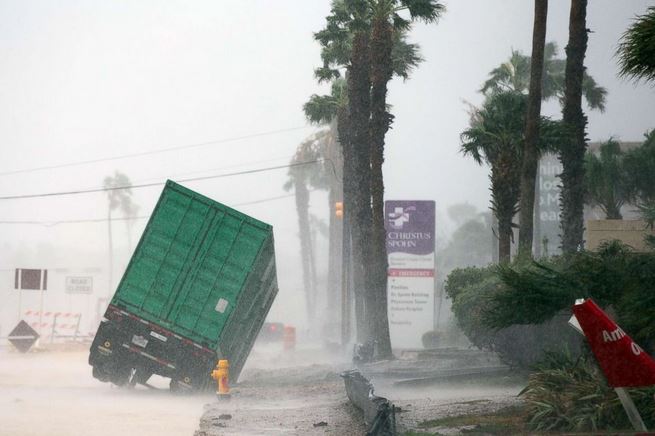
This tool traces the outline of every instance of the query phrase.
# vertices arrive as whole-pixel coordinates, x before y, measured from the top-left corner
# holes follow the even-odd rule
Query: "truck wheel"
[[[181,393],[183,392],[183,388],[176,379],[171,379],[169,386],[170,392],[173,393]]]
[[[92,369],[92,376],[102,382],[106,382],[110,381],[110,377],[109,374],[104,371],[98,366],[93,366]]]
[[[193,379],[187,376],[181,379],[176,378],[171,380],[169,387],[172,393],[189,394],[198,391],[198,387]]]
[[[129,381],[131,372],[131,368],[127,367],[116,367],[111,373],[110,377],[110,381],[117,386],[121,387],[126,385]]]

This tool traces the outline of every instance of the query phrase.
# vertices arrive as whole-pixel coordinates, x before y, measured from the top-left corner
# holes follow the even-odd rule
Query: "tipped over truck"
[[[102,381],[122,385],[145,384],[154,373],[169,378],[171,390],[202,390],[211,384],[210,374],[218,359],[228,359],[230,363],[230,381],[236,381],[278,291],[272,226],[264,223],[168,180],[99,327],[90,349],[89,363],[93,368],[93,376]]]

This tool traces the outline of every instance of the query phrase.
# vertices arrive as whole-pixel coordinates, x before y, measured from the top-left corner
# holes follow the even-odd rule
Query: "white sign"
[[[224,313],[228,305],[228,301],[222,298],[220,298],[215,308],[216,311],[220,313]]]
[[[434,251],[435,205],[434,201],[386,201],[385,206],[386,214],[388,266],[388,311],[391,342],[393,348],[423,348],[422,336],[434,328],[435,255]]]
[[[93,291],[93,277],[83,277],[67,276],[65,284],[65,292],[71,294],[91,294]]]

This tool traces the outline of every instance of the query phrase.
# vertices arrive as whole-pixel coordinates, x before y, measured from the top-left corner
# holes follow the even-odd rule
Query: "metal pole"
[[[53,343],[56,332],[56,325],[58,314],[54,314],[53,319],[53,321],[52,330],[50,343]]]
[[[78,312],[77,317],[76,329],[75,329],[73,341],[76,342],[78,334],[80,333],[79,330],[81,318],[81,313],[79,313]]]
[[[43,313],[43,309],[44,303],[43,305],[44,295],[44,291],[40,290],[40,302],[39,321],[39,329],[38,331],[40,336],[42,336],[42,325]]]
[[[341,344],[344,348],[348,343],[350,339],[350,319],[351,315],[350,306],[350,294],[349,290],[350,286],[350,278],[349,274],[350,270],[350,229],[347,211],[344,211],[343,221],[342,242],[342,267],[341,312]]]
[[[627,415],[635,431],[640,431],[646,432],[648,431],[633,401],[629,394],[625,388],[615,388],[615,392],[616,392]]]
[[[443,295],[443,283],[438,283],[436,279],[435,282],[435,286],[439,288],[439,296],[436,319],[434,325],[434,330],[437,330],[439,326],[440,322],[440,317],[442,309]],[[436,267],[435,270],[436,272]]]

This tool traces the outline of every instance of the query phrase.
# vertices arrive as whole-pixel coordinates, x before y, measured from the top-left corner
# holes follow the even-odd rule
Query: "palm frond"
[[[630,26],[622,36],[617,52],[617,55],[619,60],[620,76],[636,80],[643,80],[646,82],[655,82],[655,7],[651,6],[644,15],[637,16],[634,23]]]
[[[512,50],[510,58],[490,72],[480,91],[486,95],[493,93],[511,91],[527,94],[529,87],[531,63],[531,57],[516,50]],[[546,101],[557,97],[562,103],[564,94],[564,81],[566,60],[558,58],[558,48],[555,42],[548,42],[544,49],[544,73],[542,77],[542,99]],[[583,83],[583,93],[589,107],[594,110],[604,111],[607,90],[596,83],[594,79],[585,72]]]
[[[328,82],[335,79],[341,77],[340,70],[331,68],[325,66],[323,67],[319,67],[314,70],[314,75],[316,79],[317,79],[319,83]]]
[[[604,113],[607,92],[606,88],[599,86],[594,79],[585,72],[583,76],[582,90],[586,101],[590,108]]]
[[[410,74],[423,60],[420,54],[420,48],[418,44],[410,43],[407,40],[406,33],[397,31],[393,35],[393,43],[391,56],[393,65],[393,71],[395,75],[404,79],[407,80]]]
[[[409,11],[412,21],[422,21],[428,23],[436,22],[442,16],[446,9],[444,4],[436,0],[400,0],[401,5]]]
[[[326,124],[332,121],[336,115],[338,107],[338,101],[331,95],[322,95],[322,96],[314,94],[310,98],[303,106],[303,110],[307,119],[314,124]]]

